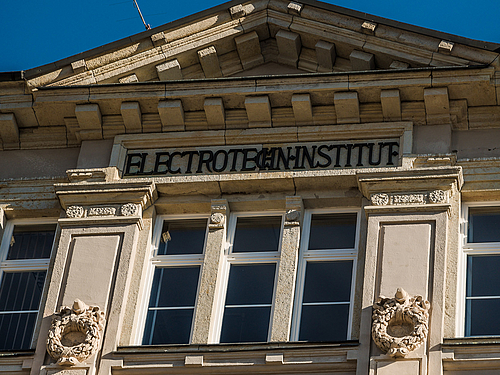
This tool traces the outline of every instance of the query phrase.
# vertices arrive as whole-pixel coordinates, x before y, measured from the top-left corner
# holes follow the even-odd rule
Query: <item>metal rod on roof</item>
[[[151,28],[149,24],[147,24],[144,18],[137,2],[137,0],[133,0],[134,4],[137,9],[143,23],[146,29],[146,30],[150,30]]]

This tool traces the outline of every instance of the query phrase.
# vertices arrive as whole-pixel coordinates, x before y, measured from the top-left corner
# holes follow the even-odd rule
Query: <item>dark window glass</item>
[[[336,213],[334,214],[313,214],[311,220],[309,243],[308,250],[344,249],[354,248],[355,244],[356,222],[357,213]]]
[[[347,333],[349,310],[349,304],[338,304],[334,305],[304,305],[302,308],[299,339],[301,341],[343,341],[347,339]]]
[[[234,307],[225,309],[223,318],[223,322],[220,340],[221,343],[250,342],[267,342],[271,307],[268,307],[248,307],[242,308]]]
[[[223,319],[220,342],[224,343],[233,342],[263,342],[267,341],[274,284],[276,264],[247,264],[245,265],[232,265],[230,269],[227,291],[225,309]]]
[[[174,267],[156,268],[154,273],[153,282],[143,341],[143,344],[180,344],[189,343],[192,322],[197,289],[200,270],[200,266],[187,266],[185,267]]]
[[[234,238],[232,252],[254,252],[277,251],[279,248],[279,243],[280,237],[282,216],[260,216],[256,217],[237,217],[236,229]]]
[[[500,296],[500,255],[495,255],[487,256],[483,255],[481,256],[469,256],[467,268],[468,275],[467,280],[467,297],[494,296]]]
[[[468,229],[468,243],[494,242],[500,242],[500,207],[473,207],[469,208]]]
[[[334,302],[350,302],[351,287],[352,267],[353,262],[350,260],[348,261],[322,262],[308,262],[306,266],[306,270],[304,290],[303,303]]]
[[[496,299],[470,299],[466,301],[466,336],[477,336],[496,335],[500,335],[500,319],[498,319],[498,312],[500,309],[500,298]]]
[[[207,219],[190,219],[188,220],[166,221],[164,222],[158,250],[158,255],[169,255],[192,254],[202,254],[204,246],[207,223]]]
[[[33,331],[36,320],[37,312],[31,313],[12,313],[0,314],[0,350],[23,350],[30,349]]]
[[[7,260],[30,259],[42,259],[50,257],[51,250],[54,239],[56,224],[48,224],[50,225],[15,226],[11,240],[9,250],[7,256]]]

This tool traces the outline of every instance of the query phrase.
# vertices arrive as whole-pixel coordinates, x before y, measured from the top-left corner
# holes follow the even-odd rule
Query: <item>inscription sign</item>
[[[298,170],[323,169],[359,168],[398,166],[399,161],[399,141],[392,139],[349,142],[304,143],[290,145],[254,146],[233,146],[185,149],[177,148],[167,150],[163,149],[129,150],[126,157],[123,170],[125,176],[197,174],[241,172]]]

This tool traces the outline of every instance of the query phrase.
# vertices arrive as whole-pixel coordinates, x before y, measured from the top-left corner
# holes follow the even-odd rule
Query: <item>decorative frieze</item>
[[[402,288],[398,288],[394,298],[381,297],[374,303],[372,317],[373,321],[372,328],[372,337],[376,345],[391,357],[404,357],[424,343],[428,334],[429,315],[430,303],[419,296],[410,297]]]
[[[140,213],[140,208],[138,204],[132,203],[128,203],[123,205],[103,206],[75,206],[77,205],[69,206],[66,210],[66,216],[69,218],[77,218],[100,217],[130,216],[139,215]]]
[[[407,193],[396,193],[392,194],[382,193],[371,194],[371,203],[376,206],[393,205],[414,205],[437,204],[442,204],[448,202],[448,192],[441,190],[436,190],[429,192]]]
[[[105,323],[105,316],[98,306],[86,306],[81,300],[76,299],[72,307],[64,306],[53,317],[51,326],[48,333],[47,350],[50,356],[57,361],[57,365],[68,366],[75,366],[91,357],[98,349],[101,343],[103,331]]]

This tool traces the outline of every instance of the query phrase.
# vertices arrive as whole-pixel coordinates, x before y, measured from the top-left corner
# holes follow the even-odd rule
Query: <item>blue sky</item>
[[[133,0],[88,0],[84,1],[70,0],[26,0],[20,3],[14,0],[3,0],[0,10],[0,71],[9,71],[24,70],[50,63],[128,36],[144,31],[144,27],[133,4]],[[475,39],[500,43],[500,28],[497,23],[500,13],[500,0],[422,0],[418,1],[384,0],[380,1],[366,0],[326,0],[325,2],[387,18]],[[152,28],[225,2],[214,0],[161,1],[155,0],[138,0],[142,13]]]

